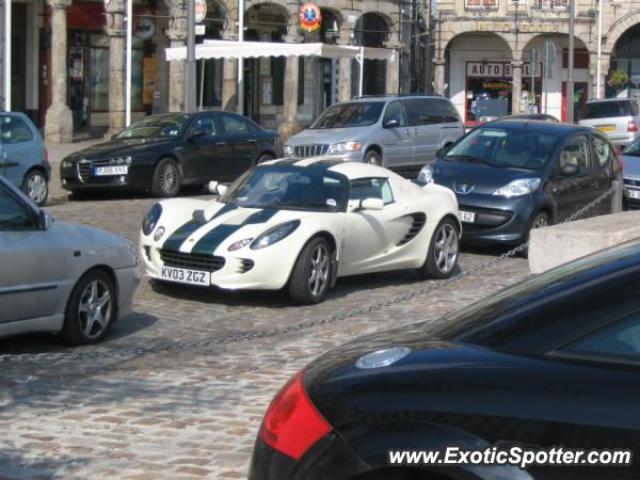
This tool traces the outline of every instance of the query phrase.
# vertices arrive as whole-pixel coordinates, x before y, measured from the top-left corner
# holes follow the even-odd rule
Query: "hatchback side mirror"
[[[580,170],[578,166],[573,164],[568,164],[561,167],[561,174],[565,177],[572,177],[576,175],[580,172]]]
[[[387,129],[396,128],[400,126],[400,122],[396,119],[390,119],[383,124],[383,128]]]
[[[53,219],[43,210],[39,210],[38,213],[38,226],[39,230],[45,231],[49,229],[50,229]]]

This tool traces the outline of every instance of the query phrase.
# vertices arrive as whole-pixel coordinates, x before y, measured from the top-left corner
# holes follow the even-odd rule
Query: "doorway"
[[[574,82],[574,119],[569,123],[576,123],[580,118],[580,114],[584,105],[588,99],[588,82]],[[567,82],[562,82],[562,101],[561,122],[567,122]]]

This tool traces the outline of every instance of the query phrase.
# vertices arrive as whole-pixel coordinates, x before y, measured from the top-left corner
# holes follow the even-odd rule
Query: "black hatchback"
[[[620,167],[616,157],[616,151],[604,135],[590,128],[549,122],[522,120],[504,120],[478,127],[439,155],[436,162],[423,168],[418,177],[418,183],[434,182],[452,189],[457,195],[461,218],[464,228],[464,238],[467,243],[485,245],[498,243],[516,245],[527,242],[530,229],[546,226],[561,221],[611,188],[611,183]],[[592,215],[610,212],[610,202],[604,201],[588,213]]]
[[[298,374],[276,395],[267,410],[257,438],[249,480],[427,480],[482,480],[639,479],[640,471],[640,416],[637,409],[640,389],[640,244],[635,242],[591,256],[528,279],[434,323],[420,323],[360,338],[323,355]],[[583,458],[570,466],[545,464],[544,453],[554,449],[582,451]],[[445,465],[445,455],[453,450],[490,453],[484,460]],[[526,470],[516,459],[523,452],[543,452]],[[594,450],[603,453],[597,466],[587,460],[587,453]]]
[[[135,123],[112,137],[110,141],[96,145],[69,155],[61,162],[60,173],[63,188],[72,192],[101,189],[148,191],[159,197],[171,197],[177,195],[183,186],[200,187],[211,180],[226,181],[232,180],[257,163],[277,158],[282,153],[277,132],[266,130],[245,117],[229,112],[199,112],[194,114],[174,113],[149,116]]]

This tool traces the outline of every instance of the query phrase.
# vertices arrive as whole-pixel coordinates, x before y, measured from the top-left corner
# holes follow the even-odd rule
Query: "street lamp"
[[[566,115],[568,123],[574,123],[575,119],[574,110],[574,81],[573,77],[574,73],[574,63],[575,41],[574,35],[575,31],[575,5],[574,0],[569,0],[569,40],[568,63],[568,73],[566,95]]]

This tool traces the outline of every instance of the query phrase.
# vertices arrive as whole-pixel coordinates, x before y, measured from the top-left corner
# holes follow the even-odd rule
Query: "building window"
[[[543,10],[558,10],[567,9],[569,0],[536,0],[536,7],[537,7]]]
[[[478,9],[497,9],[499,5],[498,0],[465,0],[465,8]]]
[[[574,68],[579,69],[588,69],[590,61],[589,56],[588,50],[580,49],[576,49],[574,52]],[[568,49],[563,49],[563,68],[568,68]]]

